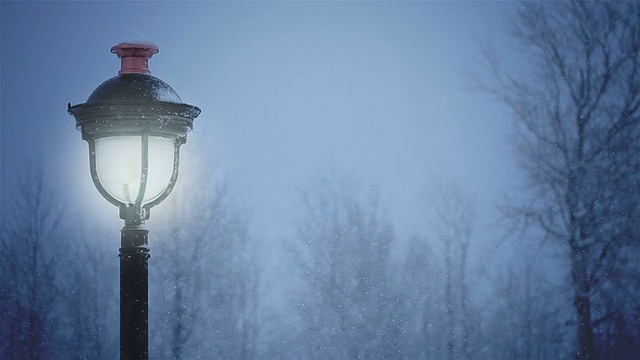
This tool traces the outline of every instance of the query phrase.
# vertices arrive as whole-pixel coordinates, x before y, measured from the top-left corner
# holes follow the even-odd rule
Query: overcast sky
[[[420,230],[420,189],[430,173],[441,173],[456,178],[460,184],[476,194],[487,209],[512,187],[515,168],[508,141],[508,112],[487,97],[467,91],[463,74],[476,68],[481,39],[489,38],[500,44],[515,4],[506,2],[240,2],[1,2],[1,146],[3,199],[15,172],[24,159],[45,156],[59,185],[85,201],[72,206],[100,209],[117,221],[117,210],[99,197],[89,179],[87,147],[66,111],[67,103],[82,104],[99,83],[117,74],[120,60],[108,51],[135,27],[159,45],[161,51],[150,60],[151,73],[169,83],[185,101],[203,109],[185,147],[213,153],[220,172],[227,177],[237,197],[250,209],[256,231],[272,238],[288,235],[299,204],[299,192],[314,175],[328,169],[377,186],[401,238]]]

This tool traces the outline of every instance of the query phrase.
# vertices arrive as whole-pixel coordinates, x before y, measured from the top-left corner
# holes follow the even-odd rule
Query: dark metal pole
[[[148,230],[139,225],[125,225],[121,232],[120,265],[120,360],[148,360],[148,260],[149,256],[148,239]]]

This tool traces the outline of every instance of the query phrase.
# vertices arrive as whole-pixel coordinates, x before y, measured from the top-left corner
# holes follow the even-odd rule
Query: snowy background
[[[522,161],[523,126],[540,103],[553,104],[540,93],[508,91],[508,72],[533,83],[532,89],[563,77],[530,69],[554,57],[539,54],[535,39],[513,36],[523,23],[536,31],[537,10],[551,14],[540,33],[573,42],[571,20],[561,22],[552,15],[560,10],[577,15],[596,39],[606,7],[529,8],[512,2],[5,2],[1,2],[1,118],[2,279],[0,358],[76,358],[109,359],[116,357],[118,340],[118,256],[120,220],[116,209],[101,198],[89,178],[87,147],[66,111],[67,103],[82,104],[99,83],[117,74],[119,59],[108,51],[135,27],[159,45],[161,51],[150,60],[150,72],[170,84],[185,102],[202,108],[182,153],[178,189],[153,211],[150,220],[150,357],[159,359],[500,358],[572,358],[585,355],[575,301],[586,293],[592,303],[590,351],[602,358],[627,358],[640,349],[640,319],[638,232],[638,108],[625,112],[629,128],[617,129],[606,116],[625,101],[638,102],[637,76],[631,76],[638,48],[615,70],[602,112],[594,111],[595,131],[631,134],[622,147],[609,151],[627,157],[602,160],[609,164],[626,164],[614,189],[600,187],[590,193],[609,194],[618,211],[581,213],[554,204],[552,175],[533,178],[531,162]],[[582,225],[587,277],[596,278],[591,293],[577,286],[571,230]],[[625,44],[614,39],[634,27],[637,46],[638,18],[612,17],[607,49],[625,54]],[[613,171],[594,165],[591,172],[603,175],[565,189],[567,194],[588,192],[591,185],[614,181]],[[569,90],[560,86],[560,104],[567,122],[573,121]],[[596,50],[592,60],[595,81],[606,72]],[[545,150],[528,157],[547,156],[541,163],[557,163],[559,154]],[[570,60],[581,65],[582,52],[563,46]],[[545,131],[558,132],[543,120],[536,120]],[[500,61],[506,82],[493,72]],[[579,65],[568,77],[580,79]],[[488,86],[480,91],[478,77]]]

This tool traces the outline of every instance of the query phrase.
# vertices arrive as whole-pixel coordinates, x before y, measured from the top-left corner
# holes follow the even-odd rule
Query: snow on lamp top
[[[159,52],[159,48],[160,47],[137,30],[131,30],[129,34],[125,40],[116,45],[111,48],[111,52],[117,55],[121,60],[121,68],[118,73],[119,75],[128,74],[152,74],[148,68],[148,60],[155,54]]]

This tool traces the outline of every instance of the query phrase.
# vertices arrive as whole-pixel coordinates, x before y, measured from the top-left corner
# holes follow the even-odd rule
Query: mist
[[[118,353],[118,257],[120,221],[117,209],[102,198],[90,180],[88,148],[67,112],[67,103],[81,104],[100,83],[118,73],[119,59],[108,51],[135,28],[158,44],[161,50],[148,61],[151,73],[170,84],[185,102],[203,109],[181,150],[179,182],[170,197],[152,210],[146,225],[150,232],[149,293],[150,359],[566,359],[630,359],[640,351],[640,138],[637,3],[469,2],[5,2],[1,3],[1,135],[0,359],[115,358]]]

